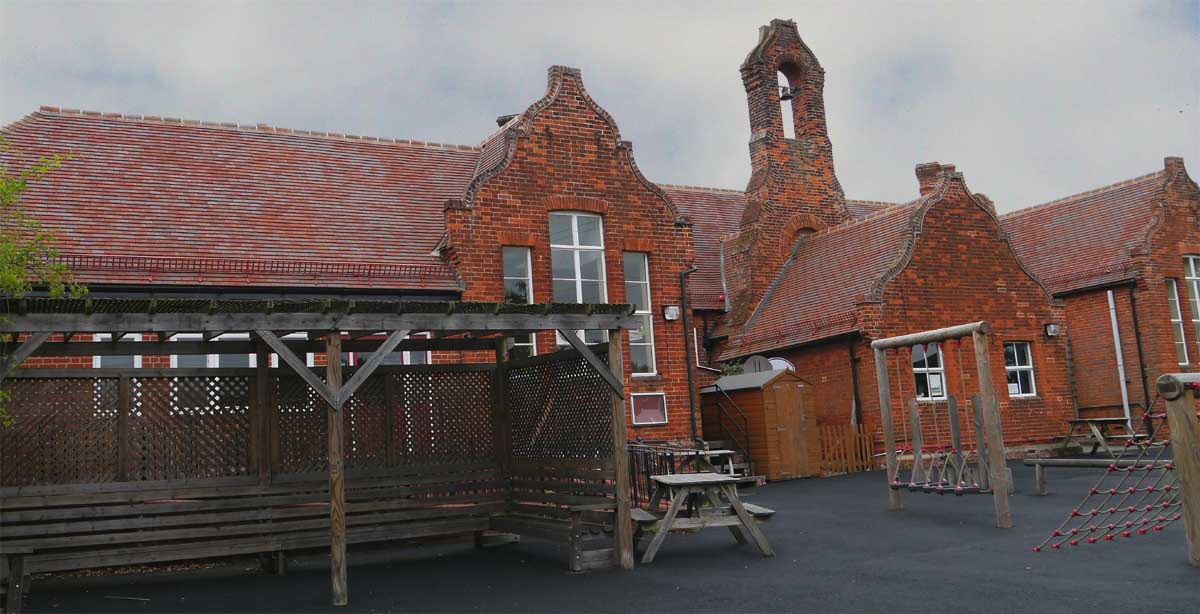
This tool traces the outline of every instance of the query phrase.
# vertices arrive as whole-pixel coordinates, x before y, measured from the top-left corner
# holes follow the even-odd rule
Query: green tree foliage
[[[43,229],[38,221],[27,214],[21,206],[20,196],[30,183],[39,180],[68,160],[70,156],[56,155],[50,158],[41,158],[27,167],[16,171],[10,170],[9,163],[18,158],[20,153],[11,147],[7,140],[0,136],[0,297],[6,306],[30,293],[36,288],[45,288],[51,297],[80,296],[87,291],[74,281],[66,266],[59,259],[53,234]],[[0,391],[0,425],[7,426],[13,421],[6,410],[8,398],[6,392]],[[0,352],[0,368],[11,369],[17,366],[8,364],[8,355]],[[0,341],[10,348],[13,344],[11,336],[0,335]],[[0,319],[6,317],[0,312]]]

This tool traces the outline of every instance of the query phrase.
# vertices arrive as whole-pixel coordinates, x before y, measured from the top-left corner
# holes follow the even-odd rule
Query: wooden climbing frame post
[[[1180,496],[1187,543],[1189,562],[1192,566],[1200,567],[1200,422],[1196,410],[1196,394],[1200,389],[1200,374],[1193,373],[1164,374],[1157,381],[1158,392],[1164,398],[1170,434],[1173,460],[1180,488]]]

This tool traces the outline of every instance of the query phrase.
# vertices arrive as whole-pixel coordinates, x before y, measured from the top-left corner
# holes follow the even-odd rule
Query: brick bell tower
[[[731,325],[744,324],[802,235],[847,221],[844,193],[835,174],[831,144],[827,130],[823,95],[824,71],[813,53],[800,38],[794,20],[775,20],[760,28],[759,41],[746,58],[740,70],[747,96],[751,130],[750,151],[753,172],[746,189],[747,204],[736,236],[726,241],[727,275],[732,304]]]

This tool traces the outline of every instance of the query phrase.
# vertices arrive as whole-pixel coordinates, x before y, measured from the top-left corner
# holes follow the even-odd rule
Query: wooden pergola
[[[328,467],[332,588],[334,605],[347,604],[345,485],[342,408],[393,351],[495,351],[497,367],[503,366],[508,337],[552,329],[559,332],[611,389],[612,454],[616,467],[615,559],[625,569],[633,568],[633,548],[630,517],[630,488],[626,443],[621,331],[638,328],[630,305],[596,304],[514,304],[446,301],[281,299],[265,300],[183,298],[105,298],[71,299],[33,298],[3,301],[6,317],[0,320],[0,332],[12,335],[0,378],[27,370],[13,368],[33,356],[256,354],[259,374],[270,369],[270,353],[274,353],[328,404]],[[579,330],[608,330],[607,364],[576,335]],[[369,358],[344,382],[341,355],[345,351],[372,352]],[[326,363],[324,380],[306,364],[305,353],[325,353]],[[154,333],[155,340],[119,344],[125,335]],[[249,340],[218,340],[219,334],[250,333]],[[170,340],[181,333],[200,333],[203,340]],[[269,471],[265,453],[254,460],[260,473]],[[287,333],[307,331],[308,340],[284,340]],[[110,333],[110,341],[90,341],[93,333]],[[406,339],[412,332],[429,332],[428,339]],[[63,334],[63,341],[48,341],[53,334]],[[259,386],[253,394],[266,395],[266,386]],[[170,369],[175,376],[186,370]]]

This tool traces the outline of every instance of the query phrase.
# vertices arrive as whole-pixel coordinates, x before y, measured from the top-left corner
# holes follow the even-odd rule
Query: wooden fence
[[[848,473],[874,470],[876,466],[872,433],[856,425],[845,424],[841,425],[826,425],[819,427],[819,435],[821,451],[821,468],[826,473]]]

